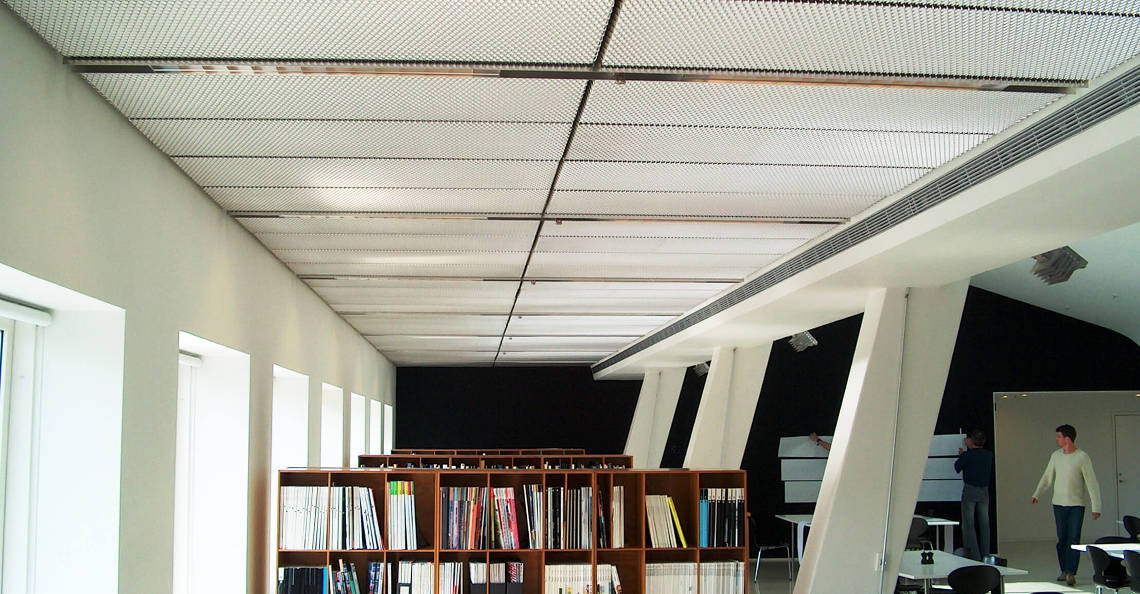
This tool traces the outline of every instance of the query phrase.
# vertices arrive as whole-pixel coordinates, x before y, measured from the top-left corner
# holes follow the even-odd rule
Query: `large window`
[[[217,591],[219,584],[244,585],[247,579],[249,396],[250,373],[248,355],[182,332],[180,340],[175,476],[174,594],[184,594]]]
[[[384,404],[384,433],[383,437],[384,443],[384,454],[391,454],[394,441],[394,408],[388,404]]]
[[[332,467],[340,467],[344,465],[344,408],[343,403],[344,397],[342,388],[327,384],[322,384],[321,426],[321,439],[320,462],[321,466]]]
[[[273,408],[271,460],[270,504],[266,510],[269,529],[267,551],[277,551],[278,475],[278,471],[290,467],[303,467],[307,465],[309,377],[274,364],[273,371]],[[270,554],[269,570],[267,583],[271,593],[276,591],[277,577],[276,554]]]
[[[369,437],[367,450],[369,454],[383,454],[382,432],[383,422],[383,410],[382,403],[376,400],[369,400]]]

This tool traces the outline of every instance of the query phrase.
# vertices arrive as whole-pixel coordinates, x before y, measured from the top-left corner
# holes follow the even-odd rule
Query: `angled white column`
[[[633,456],[634,468],[656,468],[660,466],[685,374],[685,367],[654,369],[646,371],[629,432],[624,453]]]
[[[715,350],[687,449],[684,464],[685,468],[739,468],[748,437],[771,350],[771,342],[764,346],[744,348],[719,347]]]
[[[892,592],[931,441],[969,281],[960,281],[943,287],[923,289],[905,289],[878,289],[870,293],[854,357],[796,588],[795,594],[841,592]]]

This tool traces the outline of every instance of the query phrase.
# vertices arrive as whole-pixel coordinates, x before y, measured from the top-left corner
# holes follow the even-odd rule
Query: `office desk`
[[[792,524],[792,536],[796,548],[798,561],[802,561],[803,551],[807,528],[812,525],[813,514],[781,514],[774,517]],[[934,526],[941,537],[943,544],[943,550],[952,554],[954,550],[954,536],[952,527],[957,526],[959,522],[946,519],[924,516],[917,516],[926,520],[929,526]]]
[[[1124,551],[1128,550],[1140,553],[1140,543],[1102,544],[1088,543],[1090,544],[1077,544],[1071,545],[1072,549],[1082,552],[1087,552],[1087,547],[1091,545],[1102,549],[1111,556],[1124,559]]]
[[[934,563],[929,565],[921,565],[920,551],[904,551],[899,570],[899,576],[924,582],[924,592],[929,593],[931,584],[935,579],[945,579],[950,573],[958,568],[979,565],[983,565],[982,563],[941,551],[934,551]],[[1025,575],[1030,573],[1026,570],[999,566],[994,566],[1002,576],[1002,589],[1004,593],[1004,580],[1007,575]]]

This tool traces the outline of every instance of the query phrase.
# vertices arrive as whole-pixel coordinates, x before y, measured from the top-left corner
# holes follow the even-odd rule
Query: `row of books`
[[[414,481],[390,481],[388,485],[388,515],[387,519],[390,548],[394,550],[413,550],[417,548],[417,536]]]
[[[390,469],[462,469],[523,470],[603,470],[607,469],[622,470],[629,468],[625,464],[603,463],[544,463],[541,467],[533,464],[519,464],[489,463],[482,466],[463,463],[435,463],[429,462],[407,462],[396,464],[384,464],[367,467],[371,468]]]
[[[693,562],[646,563],[646,592],[657,594],[691,594],[698,591],[698,580],[701,594],[744,594],[745,563],[738,561],[726,561],[722,562],[702,562],[698,574],[698,564]]]
[[[744,488],[705,488],[700,490],[699,508],[700,524],[700,547],[735,547],[744,546]]]
[[[624,486],[618,485],[612,486],[611,511],[611,538],[609,546],[613,548],[625,548],[625,516],[624,509],[625,493]]]
[[[614,565],[602,564],[597,565],[597,581],[594,583],[593,567],[588,564],[569,564],[567,565],[546,565],[545,570],[545,592],[559,594],[621,594],[622,591],[617,569]],[[651,589],[647,592],[656,592]]]
[[[743,586],[745,582],[746,564],[740,561],[725,561],[721,562],[700,562],[700,591],[704,594],[743,594]]]
[[[519,561],[511,561],[487,563],[475,561],[470,561],[470,574],[471,594],[522,594],[524,582],[524,564]],[[452,594],[462,594],[457,592]]]
[[[546,526],[550,526],[546,536],[546,549],[588,549],[593,547],[593,488],[586,486],[577,488],[547,487]]]
[[[333,520],[330,524],[331,549],[383,549],[379,521],[374,502],[371,488],[365,487],[351,486],[347,487],[332,487],[331,512]]]
[[[279,546],[283,549],[309,550],[326,548],[326,541],[328,522],[328,487],[306,486],[288,486],[281,489]]]
[[[278,569],[278,581],[277,594],[382,594],[385,581],[385,564],[381,562],[370,562],[368,569],[369,579],[363,589],[357,576],[355,564],[339,560],[337,566],[299,567],[283,567]]]
[[[645,506],[650,537],[650,546],[654,548],[668,548],[687,547],[688,545],[672,497],[667,495],[645,495]]]

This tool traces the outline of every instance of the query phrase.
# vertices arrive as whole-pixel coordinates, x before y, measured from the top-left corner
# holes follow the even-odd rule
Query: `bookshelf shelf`
[[[358,463],[361,468],[413,469],[484,470],[504,469],[509,470],[563,470],[567,471],[584,470],[618,470],[631,469],[633,465],[632,455],[599,455],[569,454],[547,455],[524,454],[520,455],[496,454],[481,455],[475,454],[407,454],[377,455],[365,454],[358,457]]]
[[[699,567],[701,563],[737,562],[747,565],[747,546],[722,546],[700,547],[702,489],[745,489],[746,483],[744,471],[601,469],[545,470],[364,468],[358,469],[318,468],[282,470],[279,474],[279,488],[300,487],[323,488],[324,521],[331,524],[330,506],[335,487],[370,487],[384,549],[331,549],[327,540],[321,549],[278,549],[277,558],[279,567],[354,566],[358,583],[367,584],[369,563],[432,562],[438,589],[442,563],[462,562],[466,578],[469,563],[521,562],[524,572],[523,594],[557,594],[544,592],[546,571],[549,566],[586,565],[600,578],[598,567],[615,567],[625,594],[648,594],[647,564],[685,563]],[[516,549],[489,548],[467,549],[446,548],[442,491],[451,488],[488,488],[487,501],[492,502],[491,489],[513,488],[520,548]],[[537,485],[546,507],[549,487],[559,489],[563,504],[570,504],[570,490],[589,488],[592,498],[586,518],[593,539],[591,548],[530,548],[522,490],[525,485]],[[646,510],[646,495],[669,495],[688,546],[669,547],[651,546]],[[404,480],[414,485],[414,493],[406,493],[414,503],[417,549],[391,550],[391,522],[398,504],[390,496],[391,484]],[[599,547],[600,530],[607,529],[607,538],[612,536],[614,508],[611,501],[615,487],[620,487],[625,547]],[[487,544],[498,545],[490,533],[493,521],[481,525]],[[746,522],[738,523],[740,543],[748,543]],[[741,577],[738,592],[746,592],[746,578]],[[743,501],[734,513],[746,514]],[[279,535],[283,512],[278,510]]]

